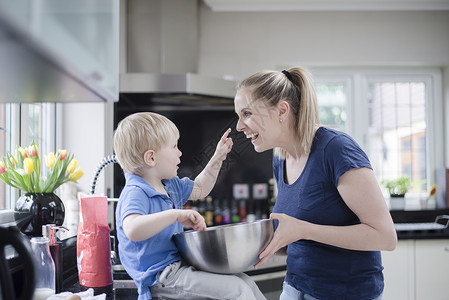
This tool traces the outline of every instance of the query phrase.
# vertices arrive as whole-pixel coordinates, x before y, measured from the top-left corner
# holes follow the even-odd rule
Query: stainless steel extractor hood
[[[121,52],[120,97],[125,97],[129,100],[150,101],[159,105],[185,104],[192,105],[232,105],[232,101],[235,95],[235,81],[198,74],[197,70],[199,47],[198,0],[127,0],[126,15],[121,14],[122,25],[127,27],[121,29]]]
[[[127,73],[120,77],[120,87],[121,94],[130,97],[134,94],[142,95],[151,99],[153,103],[164,104],[178,104],[201,105],[221,105],[232,104],[232,100],[235,94],[235,82],[227,80],[190,73],[182,74],[161,74],[139,73]]]

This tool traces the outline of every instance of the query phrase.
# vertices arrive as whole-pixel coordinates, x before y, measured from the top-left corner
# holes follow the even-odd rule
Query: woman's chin
[[[260,145],[252,145],[254,146],[254,150],[259,153],[263,152],[267,150],[267,148],[263,147]]]

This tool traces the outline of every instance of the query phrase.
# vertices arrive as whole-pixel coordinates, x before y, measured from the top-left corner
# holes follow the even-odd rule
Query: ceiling
[[[386,11],[391,10],[396,11],[400,10],[402,11],[417,10],[421,11],[426,10],[449,10],[449,0],[202,0],[211,10],[219,12],[248,12],[252,11],[256,12],[271,11]]]

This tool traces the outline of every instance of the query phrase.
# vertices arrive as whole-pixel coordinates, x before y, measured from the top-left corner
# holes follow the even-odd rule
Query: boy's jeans
[[[212,299],[267,300],[260,291],[254,281],[247,275],[243,273],[232,275],[227,275],[211,273],[197,270],[191,266],[180,261],[178,261],[166,267],[160,274],[158,278],[158,282],[150,288],[153,299],[190,299],[194,300],[203,299]]]

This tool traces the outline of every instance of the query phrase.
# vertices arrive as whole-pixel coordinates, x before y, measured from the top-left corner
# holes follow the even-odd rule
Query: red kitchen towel
[[[80,285],[87,287],[104,287],[112,284],[112,277],[110,255],[110,230],[108,225],[107,196],[89,195],[80,195],[80,221],[78,226],[77,239],[77,263]]]

